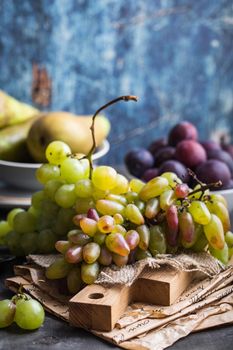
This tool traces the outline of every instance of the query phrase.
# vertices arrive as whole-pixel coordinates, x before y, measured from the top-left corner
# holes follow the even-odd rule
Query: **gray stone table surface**
[[[65,349],[70,350],[103,350],[107,349],[112,350],[120,348],[100,339],[84,330],[72,327],[63,321],[56,318],[47,313],[44,324],[38,331],[24,331],[20,329],[14,324],[6,329],[0,329],[0,350],[44,350],[61,350]],[[191,349],[194,350],[233,350],[233,327],[229,325],[192,334],[180,340],[168,349],[177,350]],[[5,279],[13,275],[13,265],[21,263],[21,260],[15,260],[0,265],[0,300],[7,298],[11,298],[12,292],[6,289],[4,283]],[[1,209],[0,214],[0,219],[5,217],[5,213]],[[0,249],[0,256],[4,251]]]

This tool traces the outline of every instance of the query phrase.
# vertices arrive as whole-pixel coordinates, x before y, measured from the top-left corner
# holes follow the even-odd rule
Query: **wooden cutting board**
[[[142,274],[138,280],[131,286],[119,285],[113,286],[109,288],[95,284],[87,286],[72,298],[69,303],[69,320],[71,325],[78,327],[102,331],[111,331],[128,306],[133,302],[141,302],[159,305],[168,306],[172,304],[182,293],[188,286],[193,278],[194,273],[181,271],[168,267],[163,267],[157,270],[148,270]]]

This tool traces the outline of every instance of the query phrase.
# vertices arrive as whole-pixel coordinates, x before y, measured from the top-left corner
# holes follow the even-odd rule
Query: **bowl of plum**
[[[162,138],[154,140],[147,149],[143,148],[135,148],[130,150],[125,156],[124,160],[127,170],[131,175],[141,179],[146,182],[157,176],[165,172],[174,172],[183,182],[187,183],[190,187],[194,187],[196,183],[195,177],[200,181],[207,184],[215,183],[220,181],[221,185],[216,190],[227,198],[229,205],[233,210],[233,145],[224,143],[219,143],[212,140],[199,141],[197,128],[191,123],[187,121],[182,121],[174,126],[169,132],[167,138]]]

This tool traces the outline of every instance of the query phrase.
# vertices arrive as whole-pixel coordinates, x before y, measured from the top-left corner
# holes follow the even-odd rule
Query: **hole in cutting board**
[[[104,297],[104,294],[102,293],[93,293],[89,295],[88,298],[93,299],[100,299]]]
[[[91,299],[100,299],[104,297],[104,294],[102,293],[92,293],[88,295],[88,298]]]

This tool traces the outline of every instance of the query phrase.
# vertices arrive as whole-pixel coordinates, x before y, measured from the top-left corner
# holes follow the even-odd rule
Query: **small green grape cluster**
[[[0,328],[4,328],[10,326],[14,322],[21,328],[27,330],[34,330],[39,328],[43,324],[45,315],[44,310],[41,304],[36,300],[32,298],[28,295],[24,293],[20,293],[16,295],[10,300],[6,299],[0,301]]]
[[[46,270],[46,278],[53,279],[67,278],[67,285],[71,293],[75,292],[81,288],[83,284],[89,284],[94,282],[98,276],[101,266],[108,266],[113,263],[119,266],[125,265],[147,257],[155,256],[160,253],[174,253],[180,248],[192,249],[194,251],[202,251],[207,250],[226,265],[233,252],[233,234],[230,230],[230,221],[226,202],[223,196],[210,193],[207,185],[199,184],[192,190],[173,173],[168,172],[158,176],[146,183],[138,179],[129,180],[110,166],[98,166],[92,169],[90,161],[82,155],[72,155],[69,146],[59,141],[54,141],[46,148],[46,156],[49,162],[39,168],[36,175],[38,180],[44,185],[43,190],[33,194],[30,208],[26,212],[16,208],[10,212],[6,221],[0,223],[0,239],[4,239],[13,253],[18,255],[38,252],[47,253],[55,249],[63,255]]]

